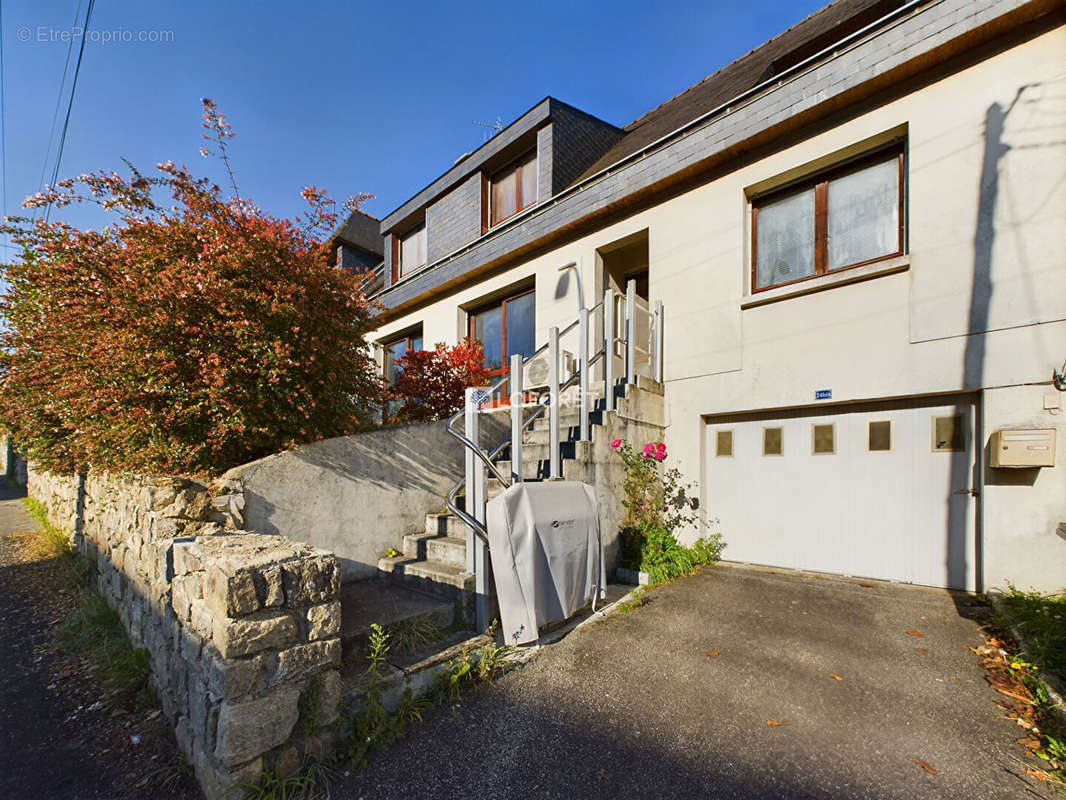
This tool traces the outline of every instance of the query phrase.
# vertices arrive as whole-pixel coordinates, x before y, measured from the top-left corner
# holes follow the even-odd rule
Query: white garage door
[[[969,398],[946,402],[940,397],[935,405],[920,401],[881,403],[707,419],[704,492],[707,517],[717,522],[727,545],[722,556],[728,560],[971,590],[975,589],[974,484],[974,404]]]

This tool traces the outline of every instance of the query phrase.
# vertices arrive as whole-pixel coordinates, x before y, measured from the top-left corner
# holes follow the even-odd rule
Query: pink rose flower
[[[659,442],[656,446],[656,451],[660,453],[666,453],[666,446],[664,442]]]
[[[609,447],[613,449],[617,449],[621,447],[622,439],[618,438],[620,439],[616,439],[609,443]]]
[[[646,443],[643,449],[643,454],[653,454],[655,451],[655,445],[652,443]]]
[[[656,452],[653,456],[656,460],[660,462],[664,461],[667,456],[665,452]]]

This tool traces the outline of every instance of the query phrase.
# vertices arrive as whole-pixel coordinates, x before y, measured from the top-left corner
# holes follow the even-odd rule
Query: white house
[[[512,354],[528,355],[558,326],[632,279],[637,297],[663,306],[662,379],[670,458],[701,491],[704,529],[722,531],[730,560],[975,590],[1006,584],[1050,590],[1066,586],[1066,454],[1062,370],[1066,349],[1066,18],[1061,2],[1018,0],[839,0],[622,128],[548,97],[381,220],[385,256],[375,295],[387,310],[373,337],[390,362],[407,348],[474,337],[482,340],[492,368],[504,374]],[[578,263],[580,283],[558,268]]]

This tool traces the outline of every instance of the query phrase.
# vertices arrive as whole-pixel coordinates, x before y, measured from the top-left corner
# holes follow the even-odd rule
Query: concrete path
[[[988,687],[971,647],[982,641],[969,601],[934,590],[721,565],[652,592],[649,605],[588,627],[543,652],[529,664],[469,696],[460,707],[436,711],[426,723],[334,789],[334,798],[480,797],[835,798],[998,800],[1046,796],[1024,777],[1023,751],[1014,741],[1024,733],[995,707],[998,695]]]

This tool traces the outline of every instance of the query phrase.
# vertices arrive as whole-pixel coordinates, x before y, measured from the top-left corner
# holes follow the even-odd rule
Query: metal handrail
[[[492,461],[497,456],[511,443],[511,437],[507,436],[486,454],[467,437],[448,427],[449,432],[458,438],[480,458],[491,470],[496,478],[506,487],[513,485],[512,478],[505,478]],[[471,527],[480,538],[487,542],[487,527],[458,506],[457,499],[459,492],[465,485],[465,477],[453,486],[446,497],[446,504],[450,511]],[[550,400],[540,399],[533,412],[523,420],[521,428],[525,431],[548,407]],[[580,374],[575,371],[564,383],[560,384],[560,392],[570,388],[579,380]],[[604,351],[602,347],[588,362],[589,367],[604,355]],[[448,420],[450,424],[464,412],[459,412]]]

